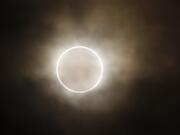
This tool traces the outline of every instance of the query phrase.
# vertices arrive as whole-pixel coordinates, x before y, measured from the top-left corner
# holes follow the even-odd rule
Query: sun
[[[57,78],[59,82],[67,91],[75,93],[85,93],[93,90],[98,86],[101,81],[103,77],[103,75],[104,69],[102,60],[98,54],[93,49],[83,46],[75,46],[73,47],[72,47],[66,50],[59,56],[56,67],[56,72]],[[99,73],[97,78],[92,85],[88,88],[81,90],[80,91],[67,85],[63,80],[61,75],[63,71],[61,69],[63,62],[63,60],[65,56],[66,55],[75,50],[80,50],[80,49],[85,51],[89,51],[87,52],[90,53],[95,57],[97,62],[98,62],[100,72]]]

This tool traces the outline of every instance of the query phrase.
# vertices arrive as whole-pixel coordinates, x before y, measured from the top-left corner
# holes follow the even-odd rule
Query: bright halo
[[[61,85],[67,90],[71,92],[78,93],[85,93],[90,91],[97,87],[101,80],[102,80],[103,74],[103,63],[99,55],[93,50],[87,47],[83,46],[74,46],[76,47],[72,47],[63,52],[60,56],[57,62],[56,69],[57,78]],[[62,80],[62,79],[59,74],[60,74],[61,71],[59,71],[59,65],[60,65],[63,58],[65,54],[66,54],[72,50],[74,50],[75,49],[84,49],[88,51],[94,55],[97,59],[99,63],[100,67],[100,73],[97,80],[90,88],[79,91],[72,88],[69,88]]]

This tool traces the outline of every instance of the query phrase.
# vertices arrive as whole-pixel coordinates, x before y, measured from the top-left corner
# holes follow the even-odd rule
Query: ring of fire
[[[99,55],[93,50],[87,47],[83,46],[74,46],[76,47],[72,47],[63,52],[60,56],[57,62],[56,69],[57,78],[60,84],[67,90],[74,93],[85,93],[90,91],[97,87],[100,82],[102,79],[104,70],[103,65],[103,63]],[[97,80],[90,88],[79,91],[69,87],[63,82],[59,74],[62,72],[60,70],[59,72],[59,67],[65,54],[69,53],[71,51],[75,49],[86,49],[84,50],[88,51],[94,55],[97,59],[99,63],[100,67],[100,73]]]

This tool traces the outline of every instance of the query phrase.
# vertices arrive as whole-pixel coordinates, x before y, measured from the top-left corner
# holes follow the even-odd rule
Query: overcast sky
[[[179,62],[179,27],[180,22],[179,7],[179,3],[175,1],[165,0],[151,0],[147,1],[123,0],[53,0],[20,0],[12,1],[8,0],[0,3],[0,34],[2,79],[0,92],[1,110],[3,119],[2,123],[7,135],[11,131],[18,134],[37,135],[35,134],[52,135],[62,134],[67,135],[113,134],[130,135],[141,134],[145,135],[150,134],[162,134],[168,131],[177,131],[180,101],[179,96],[179,71],[180,67]],[[101,55],[105,66],[105,74],[100,87],[96,91],[80,95],[74,94],[67,92],[62,88],[57,80],[55,73],[55,65],[60,52],[67,48],[77,44],[84,45],[94,49]]]

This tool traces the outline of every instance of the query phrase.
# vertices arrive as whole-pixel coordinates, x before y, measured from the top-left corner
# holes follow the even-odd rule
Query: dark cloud
[[[144,1],[124,0],[80,0],[76,1],[70,0],[35,0],[23,1],[19,0],[13,1],[8,0],[0,3],[0,15],[1,19],[0,26],[1,62],[2,74],[1,89],[0,94],[2,123],[4,135],[11,132],[19,134],[48,134],[52,135],[59,134],[123,134],[127,135],[142,134],[161,134],[169,132],[178,131],[179,107],[180,103],[179,98],[179,71],[180,67],[179,62],[179,28],[180,20],[178,7],[179,3],[175,1],[161,0]],[[53,66],[51,66],[57,54],[57,49],[61,50],[67,44],[74,42],[74,41],[94,43],[94,47],[102,51],[102,55],[107,61],[107,75],[100,91],[93,92],[82,96],[65,93],[57,84],[57,81],[53,74]]]

